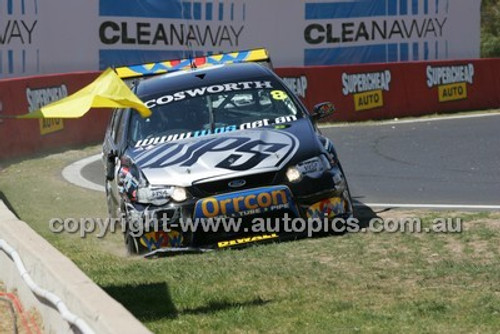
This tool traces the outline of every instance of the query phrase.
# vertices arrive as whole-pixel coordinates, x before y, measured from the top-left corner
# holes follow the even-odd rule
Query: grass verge
[[[500,213],[400,212],[389,211],[379,216],[420,216],[428,223],[437,216],[461,216],[465,223],[465,232],[454,234],[361,233],[252,247],[237,251],[225,251],[152,260],[125,257],[121,234],[109,234],[101,240],[92,235],[82,239],[74,234],[55,234],[49,231],[49,219],[56,218],[106,217],[105,194],[76,187],[65,182],[60,173],[63,167],[78,159],[98,152],[98,146],[79,151],[73,150],[12,164],[0,172],[0,189],[17,215],[77,264],[80,268],[154,332],[165,333],[181,329],[186,332],[304,332],[417,332],[496,333],[500,331]]]

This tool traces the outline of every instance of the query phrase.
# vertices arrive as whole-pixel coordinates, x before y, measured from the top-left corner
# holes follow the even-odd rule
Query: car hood
[[[126,153],[142,171],[151,185],[174,185],[187,187],[197,182],[210,181],[272,171],[278,171],[289,165],[319,154],[320,150],[320,145],[313,127],[308,119],[302,119],[285,125],[275,125],[266,127],[234,131],[195,138],[191,138],[154,145],[144,148],[129,148]]]

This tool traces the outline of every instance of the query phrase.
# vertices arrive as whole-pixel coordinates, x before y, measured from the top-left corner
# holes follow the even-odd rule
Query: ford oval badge
[[[229,187],[234,188],[239,188],[244,186],[245,184],[246,186],[246,181],[243,179],[238,179],[236,180],[230,181],[228,184]]]

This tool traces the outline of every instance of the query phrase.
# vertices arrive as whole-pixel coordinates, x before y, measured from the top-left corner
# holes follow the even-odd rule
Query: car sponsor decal
[[[122,78],[140,77],[144,76],[191,69],[194,63],[196,68],[202,68],[206,67],[232,63],[253,62],[266,62],[270,61],[268,54],[266,49],[254,49],[252,50],[218,54],[207,56],[170,60],[160,62],[119,67],[115,69],[116,73]],[[100,26],[100,34],[101,40],[106,40],[106,30],[113,26],[113,22],[107,21]],[[206,32],[212,36],[213,27],[207,26],[204,29],[203,42],[198,44],[203,45],[207,41]],[[238,30],[231,28],[237,42],[243,27]],[[153,44],[155,44],[155,40],[167,38],[164,34],[160,33],[157,35],[153,36]],[[220,25],[216,30],[218,35],[220,31],[224,32],[228,28],[224,25],[221,31]],[[213,37],[211,41],[213,45],[221,46]],[[181,23],[181,27],[188,28],[194,26]],[[220,41],[229,39],[221,35]],[[177,36],[175,33],[170,36],[170,40]],[[139,6],[144,9],[143,2]],[[174,27],[174,24],[169,24],[170,28]],[[114,2],[111,8],[116,8]],[[164,25],[159,23],[158,28]],[[116,35],[113,40],[117,42]],[[151,26],[148,22],[145,26]],[[200,29],[196,32],[200,33]]]
[[[273,187],[266,187],[208,197],[200,200],[196,204],[194,214],[196,218],[233,217],[241,217],[251,215],[265,214],[269,212],[281,210],[293,210],[297,215],[297,211],[289,190],[286,186],[275,186]]]
[[[140,243],[150,251],[161,248],[166,247],[182,247],[183,237],[181,233],[177,231],[172,231],[168,232],[164,231],[156,231],[154,232],[145,233],[140,239]]]
[[[137,201],[137,191],[139,187],[138,172],[135,168],[131,168],[127,166],[122,166],[118,172],[118,190],[121,194],[125,194],[133,201]]]
[[[274,119],[262,119],[251,122],[244,123],[238,126],[236,125],[232,125],[215,128],[214,130],[208,129],[193,131],[161,136],[158,136],[140,140],[135,143],[135,148],[143,147],[147,147],[168,142],[191,138],[196,138],[206,136],[213,134],[218,134],[248,129],[258,128],[271,125],[289,123],[297,120],[296,115],[290,115],[286,116],[281,116]]]
[[[467,84],[473,85],[474,75],[475,74],[474,65],[470,63],[470,64],[450,66],[443,66],[439,67],[427,66],[426,72],[427,76],[427,85],[429,88],[438,87],[438,101],[442,103],[445,102],[455,101],[467,99],[468,96],[467,91]]]
[[[254,129],[199,139],[193,138],[187,141],[167,143],[139,153],[134,160],[143,169],[165,167],[165,178],[170,173],[176,173],[180,174],[193,173],[203,170],[210,170],[219,169],[237,171],[243,171],[255,168],[275,167],[280,168],[290,160],[298,149],[299,142],[297,138],[291,134],[281,131],[266,129]]]
[[[319,178],[329,166],[329,162],[327,160],[325,156],[320,157],[316,157],[303,161],[296,165],[296,168],[302,173],[300,174],[306,175],[313,178]]]
[[[256,242],[278,238],[278,236],[275,232],[271,234],[257,235],[255,236],[240,238],[232,240],[225,241],[221,241],[217,243],[218,248],[223,248],[227,247]]]
[[[271,81],[246,81],[242,82],[238,82],[215,84],[215,85],[199,87],[177,92],[146,101],[145,103],[148,108],[152,108],[183,100],[187,98],[193,98],[213,94],[217,94],[235,91],[254,89],[265,89],[263,88],[272,89],[273,87]]]
[[[333,197],[321,201],[314,204],[310,206],[307,210],[307,217],[311,219],[319,218],[321,219],[326,217],[329,218],[333,218],[338,215],[344,212],[344,202],[341,198],[337,197]]]

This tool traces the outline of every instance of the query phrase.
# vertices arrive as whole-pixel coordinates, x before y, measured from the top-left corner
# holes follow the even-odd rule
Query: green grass
[[[483,213],[417,212],[428,223],[438,216],[461,216],[465,222],[466,230],[459,234],[441,234],[363,233],[332,237],[309,239],[205,254],[148,260],[135,257],[126,257],[121,234],[110,234],[102,240],[92,236],[83,239],[71,234],[52,234],[47,225],[51,218],[106,217],[105,195],[66,184],[60,175],[61,168],[77,159],[98,152],[97,146],[81,151],[70,151],[13,164],[0,172],[0,189],[18,215],[77,264],[82,270],[154,332],[165,333],[181,330],[187,332],[308,332],[435,333],[496,333],[500,331],[500,213]],[[411,214],[390,211],[386,216]]]

